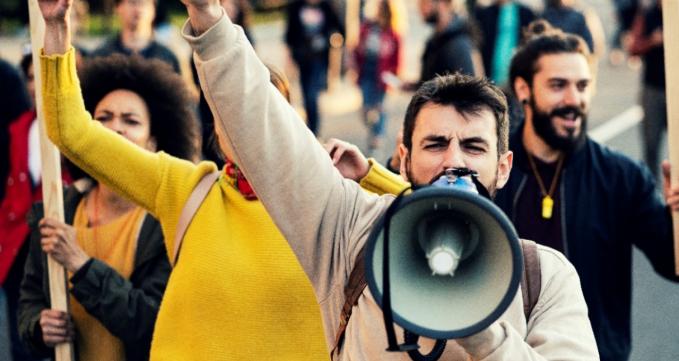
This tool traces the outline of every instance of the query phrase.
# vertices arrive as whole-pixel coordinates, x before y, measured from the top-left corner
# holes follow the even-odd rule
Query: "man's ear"
[[[407,174],[407,163],[409,162],[408,158],[409,156],[409,152],[405,145],[401,142],[398,146],[398,148],[400,163],[399,171],[401,176],[404,180],[409,181]]]
[[[508,180],[510,175],[513,163],[513,151],[508,151],[500,156],[498,163],[498,168],[496,185],[496,189],[500,189],[504,187]]]
[[[531,91],[530,86],[525,79],[521,77],[517,77],[514,82],[513,87],[515,93],[518,100],[523,104],[524,102],[529,100],[531,95]]]

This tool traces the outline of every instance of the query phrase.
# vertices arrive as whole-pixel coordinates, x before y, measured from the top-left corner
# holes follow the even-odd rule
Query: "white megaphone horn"
[[[416,352],[417,345],[412,343],[397,344],[393,326],[394,322],[411,333],[439,340],[455,339],[472,335],[488,327],[508,308],[518,290],[523,264],[519,240],[514,228],[504,213],[488,199],[479,194],[469,171],[464,168],[449,171],[432,185],[416,190],[409,195],[399,195],[370,235],[366,248],[366,280],[375,299],[383,310],[390,351]]]

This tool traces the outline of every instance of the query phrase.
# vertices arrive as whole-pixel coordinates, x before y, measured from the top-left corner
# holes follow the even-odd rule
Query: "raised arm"
[[[75,66],[75,55],[70,43],[68,14],[70,7],[70,0],[40,0],[40,7],[47,26],[44,45],[44,54],[41,58],[42,86],[46,130],[49,137],[64,155],[97,180],[112,187],[116,192],[127,197],[148,210],[158,218],[174,222],[179,209],[190,192],[190,188],[200,177],[192,163],[173,158],[163,153],[153,153],[133,144],[123,137],[95,122],[85,108],[81,89]],[[165,195],[157,200],[158,193]]]
[[[71,46],[70,23],[69,18],[73,0],[38,0],[39,6],[45,22],[44,55],[65,54]]]
[[[333,166],[331,159],[291,106],[270,83],[268,70],[260,61],[240,29],[224,16],[205,33],[200,32],[209,23],[191,18],[183,33],[195,51],[194,57],[203,91],[215,117],[216,132],[232,149],[234,160],[243,171],[274,221],[289,242],[315,287],[319,299],[327,298],[330,287],[340,286],[351,268],[358,246],[356,242],[382,211],[376,202],[387,202],[363,193],[355,182],[345,181]],[[192,10],[197,8],[188,6],[190,15]],[[209,18],[207,14],[199,19]]]

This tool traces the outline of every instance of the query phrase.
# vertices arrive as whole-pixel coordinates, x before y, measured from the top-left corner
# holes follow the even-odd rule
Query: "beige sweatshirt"
[[[269,74],[240,29],[223,16],[219,22],[198,37],[194,37],[188,22],[182,32],[192,47],[202,89],[215,116],[216,124],[225,133],[233,149],[235,158],[271,216],[288,241],[312,283],[322,314],[327,344],[333,343],[344,298],[343,291],[358,252],[365,243],[373,226],[393,200],[393,196],[379,196],[367,194],[354,182],[343,178],[334,167],[329,156],[300,119],[298,114],[269,82]],[[558,252],[541,246],[539,252],[542,269],[542,286],[539,300],[527,324],[523,312],[523,303],[520,290],[504,314],[486,330],[464,340],[450,341],[441,360],[466,360],[471,359],[494,360],[598,360],[598,355],[578,277],[572,265]],[[346,331],[346,338],[339,356],[340,360],[410,360],[406,353],[389,353],[385,351],[387,343],[381,310],[366,287],[354,309]],[[433,340],[420,339],[421,348],[426,351]],[[397,327],[397,335],[402,336],[402,330]]]

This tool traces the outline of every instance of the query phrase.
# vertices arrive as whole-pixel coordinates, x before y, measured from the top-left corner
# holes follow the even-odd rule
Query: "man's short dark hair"
[[[150,134],[155,138],[158,151],[163,151],[175,157],[192,160],[197,156],[199,142],[198,131],[198,125],[193,109],[195,105],[184,81],[168,64],[156,59],[145,59],[139,56],[127,56],[119,54],[114,54],[107,57],[98,57],[87,61],[79,72],[82,85],[82,92],[86,109],[93,115],[97,105],[106,95],[115,90],[122,89],[129,90],[139,95],[144,101],[149,109],[150,119]]]
[[[540,58],[545,55],[568,53],[578,53],[583,55],[590,63],[591,55],[587,44],[580,36],[573,34],[564,32],[559,29],[553,28],[546,20],[537,20],[530,23],[523,35],[523,42],[516,52],[512,59],[510,67],[510,83],[513,90],[514,81],[519,77],[523,78],[529,85],[532,85],[534,74],[538,71],[537,64]]]
[[[403,143],[409,151],[412,151],[412,138],[417,116],[422,107],[430,103],[454,107],[460,114],[477,114],[484,110],[490,110],[496,121],[497,145],[498,157],[508,151],[508,135],[509,131],[508,108],[506,97],[502,91],[486,79],[457,73],[451,75],[439,76],[422,84],[422,85],[413,96],[407,108],[404,123]]]

